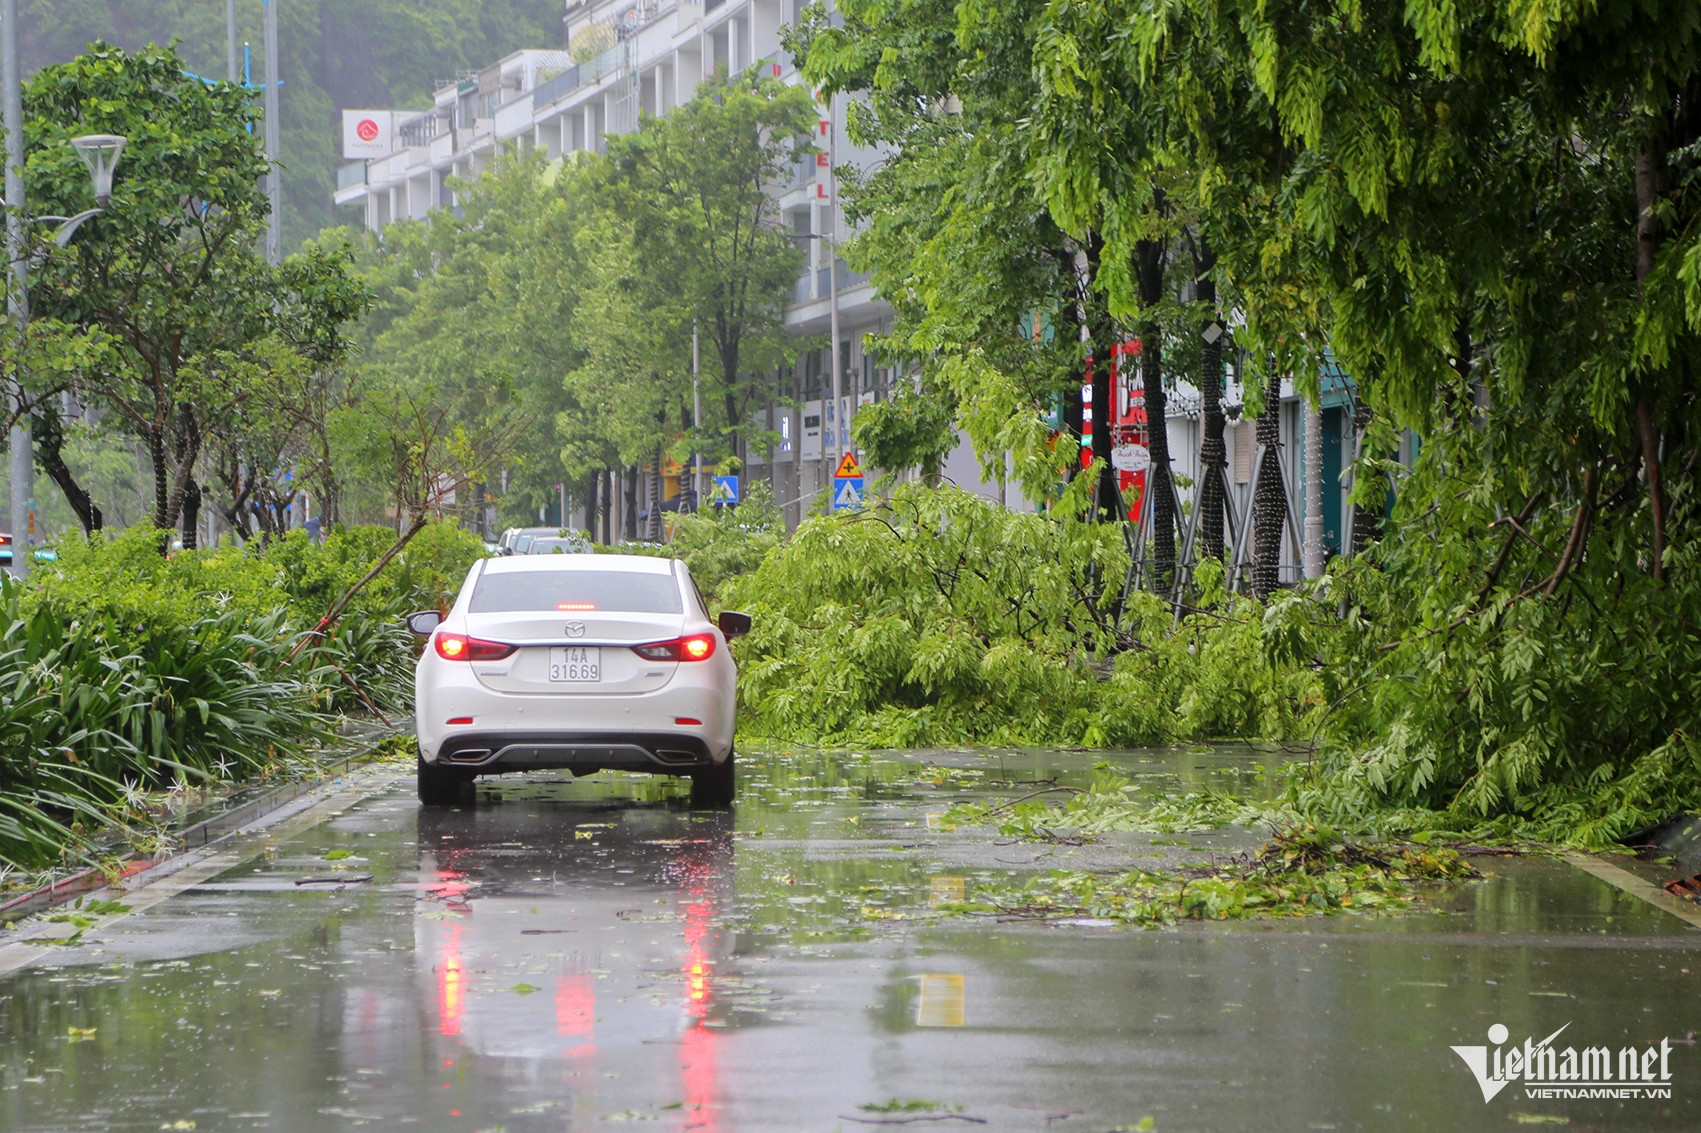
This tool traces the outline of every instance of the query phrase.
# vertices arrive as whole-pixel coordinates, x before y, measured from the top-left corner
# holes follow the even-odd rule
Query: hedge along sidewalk
[[[364,726],[353,733],[354,749],[317,765],[312,776],[280,785],[199,819],[172,833],[179,847],[175,852],[147,857],[132,854],[119,856],[116,870],[94,866],[48,882],[0,905],[0,931],[22,918],[101,888],[119,889],[141,874],[147,874],[144,885],[184,867],[194,854],[252,826],[289,817],[279,812],[289,808],[291,814],[303,808],[290,805],[308,794],[319,798],[340,785],[343,777],[361,765],[379,758],[387,742],[394,737],[412,735],[412,718],[400,721],[396,730]],[[191,813],[205,814],[209,807],[202,807]],[[240,791],[220,802],[242,797]]]

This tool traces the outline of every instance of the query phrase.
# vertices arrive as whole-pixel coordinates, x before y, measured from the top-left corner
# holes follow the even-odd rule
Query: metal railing
[[[428,145],[432,140],[448,132],[447,120],[437,116],[435,112],[430,112],[402,123],[397,132],[399,140],[404,147],[415,147]]]
[[[534,107],[541,107],[577,89],[581,84],[581,68],[577,65],[573,65],[561,73],[537,85],[532,92]]]

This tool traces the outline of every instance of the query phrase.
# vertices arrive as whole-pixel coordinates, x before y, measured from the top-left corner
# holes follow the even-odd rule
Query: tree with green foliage
[[[73,215],[90,204],[87,174],[68,140],[87,133],[121,134],[130,139],[104,214],[84,224],[66,249],[46,248],[31,278],[29,305],[35,315],[98,334],[105,350],[96,364],[81,368],[73,389],[82,400],[112,414],[146,447],[154,478],[154,524],[165,530],[181,524],[185,543],[193,546],[202,492],[198,471],[211,424],[240,392],[223,371],[277,360],[261,344],[282,345],[301,363],[323,371],[337,366],[346,350],[344,326],[366,309],[366,291],[347,274],[345,255],[313,251],[273,269],[254,250],[268,213],[259,182],[266,165],[250,129],[255,113],[240,88],[187,77],[172,50],[152,48],[133,54],[99,43],[74,61],[39,71],[25,90],[27,176],[30,206],[39,214]],[[99,514],[57,455],[51,423],[47,464],[89,532],[99,527]]]
[[[1690,716],[1671,697],[1695,664],[1689,631],[1701,593],[1681,571],[1695,542],[1693,363],[1701,329],[1693,194],[1684,194],[1701,128],[1690,107],[1701,71],[1701,28],[1687,5],[1563,5],[1534,18],[1517,3],[1466,9],[1437,4],[1201,3],[1112,5],[1098,13],[1119,36],[1079,33],[1057,41],[1056,58],[1105,89],[1131,90],[1167,124],[1162,156],[1202,218],[1244,324],[1241,341],[1312,396],[1325,343],[1354,377],[1373,414],[1357,479],[1359,507],[1375,507],[1392,477],[1400,500],[1372,561],[1339,570],[1331,585],[1349,609],[1331,679],[1340,682],[1339,737],[1358,749],[1342,772],[1371,795],[1488,813],[1557,805],[1562,792],[1590,786],[1615,827],[1659,812],[1695,790]],[[1422,448],[1409,470],[1388,462],[1399,428],[1416,435]]]
[[[1079,468],[1084,357],[1094,358],[1092,382],[1097,405],[1109,403],[1110,349],[1116,338],[1092,279],[1096,265],[1090,240],[1071,240],[1032,188],[1028,132],[1021,126],[1034,94],[1032,13],[1018,7],[988,7],[960,20],[955,0],[915,3],[887,0],[845,0],[831,21],[822,7],[811,8],[791,37],[806,74],[826,91],[857,94],[846,125],[854,141],[886,152],[871,170],[841,170],[839,186],[857,235],[845,248],[852,267],[867,272],[895,312],[893,331],[877,344],[885,355],[920,368],[919,390],[897,394],[891,409],[859,413],[859,442],[881,445],[880,467],[936,467],[963,425],[989,475],[1004,481],[1007,452],[1015,455],[1015,475],[1031,499],[1043,500]],[[1094,453],[1108,475],[1109,434],[1100,428]],[[1062,432],[1054,438],[1046,417],[1059,406]]]
[[[512,518],[523,519],[554,497],[553,487],[562,477],[556,419],[577,409],[562,380],[584,355],[576,331],[577,309],[585,286],[576,233],[590,206],[573,191],[574,171],[547,163],[536,151],[505,156],[477,180],[461,187],[460,215],[440,211],[425,222],[393,223],[380,234],[358,233],[357,270],[375,295],[375,315],[362,327],[356,385],[346,425],[356,431],[364,425],[359,408],[365,398],[395,391],[444,405],[454,421],[476,433],[502,420],[522,430],[512,438],[505,496]],[[485,484],[474,485],[467,518],[481,517]],[[607,451],[563,454],[563,458],[588,456],[596,467],[607,467]]]
[[[1479,814],[1577,811],[1607,831],[1696,801],[1701,792],[1688,696],[1701,591],[1687,573],[1696,545],[1694,364],[1701,333],[1701,233],[1693,184],[1701,138],[1701,28],[1691,7],[1673,3],[1561,5],[1532,17],[1526,5],[1334,4],[1319,0],[1133,0],[1096,6],[1053,0],[1030,16],[970,3],[901,4],[846,2],[843,28],[812,27],[805,64],[812,77],[869,95],[857,125],[897,151],[867,182],[917,236],[887,240],[876,209],[860,246],[884,291],[916,304],[899,326],[942,315],[963,328],[937,281],[961,283],[972,301],[985,274],[939,272],[929,235],[984,194],[989,165],[950,145],[958,121],[1040,191],[1046,215],[1096,264],[1090,280],[1113,316],[1145,331],[1155,311],[1166,347],[1233,312],[1236,344],[1254,360],[1247,409],[1271,424],[1278,374],[1314,403],[1327,350],[1355,377],[1363,456],[1353,474],[1359,519],[1380,514],[1390,485],[1399,501],[1364,559],[1332,567],[1327,606],[1273,597],[1265,630],[1296,656],[1316,656],[1342,788],[1367,806],[1397,801]],[[1172,310],[1175,280],[1154,285],[1162,240],[1210,280],[1196,312]],[[1278,540],[1285,509],[1273,463],[1261,476],[1261,544]],[[982,382],[994,418],[1026,415],[1031,400],[1010,383]],[[973,82],[1013,58],[997,100],[978,101]],[[1215,385],[1222,357],[1199,350],[1203,390]],[[1207,473],[1220,462],[1219,432],[1207,411]],[[937,372],[969,364],[946,342]],[[1023,293],[993,285],[989,311]],[[973,247],[972,233],[957,231],[949,252]]]
[[[585,234],[593,246],[582,249],[603,293],[606,318],[584,320],[580,333],[588,348],[588,364],[571,379],[576,386],[616,384],[627,371],[648,371],[652,403],[634,407],[637,413],[684,425],[690,415],[690,352],[694,325],[709,365],[703,368],[702,401],[719,405],[720,426],[691,420],[692,446],[712,457],[741,451],[753,426],[753,412],[772,395],[771,373],[794,356],[796,345],[785,331],[784,310],[800,270],[801,253],[792,234],[781,226],[772,186],[788,173],[795,155],[808,150],[816,116],[808,91],[753,71],[708,79],[689,102],[663,117],[646,117],[634,133],[609,138],[606,156],[591,165],[586,189],[608,216]]]

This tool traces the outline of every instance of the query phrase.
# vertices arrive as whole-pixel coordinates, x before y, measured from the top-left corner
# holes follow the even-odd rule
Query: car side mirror
[[[413,613],[407,616],[406,620],[407,628],[414,634],[420,636],[428,636],[443,622],[443,616],[439,611],[432,610]]]
[[[729,639],[747,635],[752,629],[752,620],[749,614],[732,611],[724,611],[718,616],[717,623],[724,636]]]

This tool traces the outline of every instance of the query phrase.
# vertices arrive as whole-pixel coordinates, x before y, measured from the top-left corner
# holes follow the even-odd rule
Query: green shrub
[[[318,546],[296,532],[263,548],[230,546],[160,555],[161,533],[143,526],[95,540],[68,537],[23,587],[6,580],[0,587],[0,862],[37,868],[79,851],[78,833],[138,818],[130,806],[137,793],[181,782],[244,778],[323,741],[336,715],[398,710],[409,704],[416,643],[401,621],[407,611],[440,606],[484,547],[479,540],[450,523],[432,524],[364,591],[322,638],[307,638],[331,603],[367,572],[395,535],[384,527],[339,529]]]
[[[1149,593],[1123,596],[1129,561],[1118,526],[1012,512],[993,501],[957,489],[906,485],[865,511],[808,519],[788,542],[766,552],[758,568],[727,585],[726,602],[753,614],[753,633],[740,644],[742,726],[761,735],[875,746],[988,744],[1132,744],[1211,736],[1289,736],[1320,697],[1316,680],[1291,652],[1273,648],[1265,608],[1248,598],[1228,602],[1215,575],[1217,609],[1175,623],[1171,606]]]

